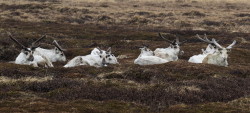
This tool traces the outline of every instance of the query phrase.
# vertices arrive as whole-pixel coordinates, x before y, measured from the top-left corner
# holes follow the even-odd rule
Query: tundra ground
[[[5,1],[0,1],[0,98],[0,112],[70,112],[103,113],[107,112],[116,113],[148,112],[181,113],[223,113],[250,112],[250,41],[250,35],[249,31],[250,25],[250,5],[243,0],[240,2],[222,2],[182,1],[169,1],[145,2],[125,1],[93,2],[81,0],[72,1],[62,0],[33,0]],[[11,32],[14,37],[27,46],[42,35],[46,33],[48,37],[41,42],[41,47],[48,48],[54,48],[51,44],[55,38],[66,51],[65,54],[69,60],[76,56],[89,54],[93,48],[98,46],[104,49],[112,46],[112,52],[117,56],[127,56],[118,60],[121,64],[100,68],[84,66],[66,69],[62,67],[66,63],[55,63],[55,68],[36,68],[29,66],[16,65],[8,62],[13,61],[20,51],[20,48],[9,39],[6,32]],[[164,32],[177,35],[182,40],[189,40],[180,48],[185,51],[178,61],[159,65],[147,66],[140,66],[133,64],[133,60],[141,53],[137,47],[146,44],[153,50],[160,47],[169,47],[167,43],[157,36],[157,32]],[[193,55],[200,54],[202,48],[205,48],[207,44],[200,41],[195,37],[196,33],[202,35],[206,33],[209,38],[218,39],[220,44],[226,46],[236,40],[237,44],[229,54],[229,67],[222,67],[213,65],[188,63],[187,60]],[[174,37],[167,37],[171,40]]]

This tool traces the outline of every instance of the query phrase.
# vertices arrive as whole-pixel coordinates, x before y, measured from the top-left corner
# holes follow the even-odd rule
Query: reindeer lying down
[[[204,42],[208,43],[208,45],[204,51],[202,48],[202,54],[195,55],[191,57],[190,58],[188,61],[188,62],[195,63],[202,63],[203,59],[209,54],[213,54],[216,50],[217,52],[217,49],[215,45],[213,44],[212,40],[209,40],[206,35],[205,33],[204,38],[201,38],[197,33],[196,37],[197,35],[198,39]]]
[[[168,61],[168,60],[160,58],[160,57],[155,56],[153,51],[152,51],[148,48],[145,46],[140,48],[141,52],[137,59],[134,60],[134,64],[143,65],[149,65],[160,64],[167,63]]]
[[[66,68],[71,67],[79,66],[82,65],[86,65],[90,66],[99,67],[107,66],[109,64],[119,64],[116,58],[112,53],[111,55],[111,48],[110,48],[106,51],[102,50],[99,48],[94,48],[91,52],[91,54],[83,56],[78,56],[69,61],[64,67]]]
[[[48,58],[42,55],[37,53],[38,54],[34,54],[35,49],[40,46],[36,46],[35,43],[39,42],[41,39],[45,37],[46,36],[44,36],[36,41],[32,43],[31,47],[30,48],[26,47],[19,42],[14,38],[12,36],[10,33],[8,33],[11,40],[12,40],[18,45],[21,47],[21,52],[17,57],[15,60],[15,64],[30,65],[32,65],[34,67],[40,67],[38,66],[45,67],[53,67],[53,65]]]
[[[227,47],[226,48],[221,46],[215,39],[212,39],[212,41],[208,40],[206,37],[203,39],[201,39],[199,36],[198,38],[206,42],[210,44],[208,46],[205,52],[204,50],[203,53],[202,59],[198,59],[199,57],[196,56],[198,55],[192,56],[189,60],[189,62],[192,62],[197,63],[193,61],[195,61],[195,60],[199,62],[200,64],[200,62],[204,63],[217,65],[222,66],[228,67],[226,66],[228,66],[228,62],[227,60],[228,56],[228,52],[236,43],[235,39],[232,44],[231,44]],[[198,58],[196,59],[194,58]]]
[[[159,33],[159,36],[167,42],[170,43],[170,46],[166,48],[158,48],[154,51],[155,55],[168,61],[177,61],[178,59],[178,55],[182,55],[184,52],[180,50],[180,45],[181,45],[187,41],[180,42],[178,37],[174,35],[176,39],[172,41],[169,40],[164,37]]]
[[[216,65],[223,66],[227,67],[228,65],[228,60],[227,62],[228,54],[228,53],[231,49],[236,43],[235,39],[232,44],[231,44],[227,47],[226,48],[221,46],[221,45],[216,42],[215,39],[212,39],[213,43],[215,44],[218,49],[215,53],[211,54],[209,54],[203,59],[202,63],[214,64]]]
[[[54,39],[53,44],[55,47],[54,49],[46,49],[39,47],[35,49],[34,54],[40,54],[47,57],[47,59],[51,61],[52,62],[64,62],[66,61],[66,57],[64,53],[64,51],[61,46],[60,46],[56,40],[55,41]]]

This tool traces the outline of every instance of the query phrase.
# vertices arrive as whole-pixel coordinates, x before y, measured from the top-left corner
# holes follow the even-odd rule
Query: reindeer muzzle
[[[106,66],[104,67],[108,66],[108,64],[105,59],[104,57],[102,60],[102,66]]]
[[[32,56],[31,56],[26,60],[30,61],[34,61],[34,57]]]

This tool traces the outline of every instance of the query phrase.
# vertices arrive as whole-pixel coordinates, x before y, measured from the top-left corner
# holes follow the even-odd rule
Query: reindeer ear
[[[205,50],[203,49],[201,49],[204,54],[205,52]]]
[[[111,48],[110,46],[107,50],[108,53],[111,53]]]
[[[169,45],[171,46],[169,47],[174,48],[174,45],[172,44]]]
[[[102,49],[101,51],[100,47],[96,47],[99,51],[98,55],[99,54],[102,54]]]

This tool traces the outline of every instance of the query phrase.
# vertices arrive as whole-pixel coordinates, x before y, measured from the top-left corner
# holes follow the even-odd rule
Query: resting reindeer
[[[213,54],[216,50],[217,52],[217,48],[216,46],[213,42],[213,41],[208,39],[205,33],[204,38],[201,38],[197,33],[197,38],[200,40],[205,42],[209,44],[208,45],[206,49],[207,50],[202,49],[202,54],[196,55],[195,55],[191,57],[190,58],[188,61],[188,62],[197,63],[202,63],[203,59],[209,54]]]
[[[180,50],[180,45],[186,42],[187,41],[180,42],[178,37],[174,36],[177,38],[175,40],[171,41],[167,39],[164,37],[159,33],[159,36],[165,40],[166,40],[166,42],[170,43],[170,46],[167,48],[158,48],[154,51],[155,55],[156,56],[164,59],[168,61],[176,61],[178,60],[178,56],[179,54],[183,54],[185,52],[181,51]]]
[[[104,58],[106,60],[103,60],[107,63],[105,64],[119,64],[119,61],[118,63],[116,56],[115,58],[114,54],[111,53],[111,47],[109,47],[106,51],[102,50],[98,47],[96,48],[95,48],[91,51],[91,55],[99,55],[100,58]]]
[[[227,62],[228,54],[228,50],[230,50],[236,43],[235,39],[232,44],[231,43],[228,47],[224,48],[226,47],[223,47],[216,42],[215,39],[212,39],[213,44],[217,47],[215,48],[218,48],[217,52],[216,50],[215,53],[211,54],[209,54],[203,59],[202,63],[214,64],[216,65],[223,66],[227,67],[228,65],[228,60]]]
[[[137,59],[135,59],[134,63],[136,64],[143,65],[147,65],[162,64],[168,62],[168,61],[159,57],[155,56],[154,57],[154,52],[150,50],[150,49],[145,46],[140,48],[141,52]]]
[[[114,54],[111,53],[111,47],[109,47],[106,51],[102,50],[98,47],[96,48],[95,48],[91,51],[91,55],[98,55],[102,58],[106,58],[105,59],[106,64],[119,64],[118,60],[117,59],[114,55]]]
[[[44,49],[39,47],[35,49],[34,54],[42,54],[42,55],[47,57],[51,62],[55,62],[59,61],[59,62],[61,61],[62,62],[66,61],[66,57],[63,50],[59,44],[58,44],[56,40],[55,41],[54,39],[53,44],[55,47],[54,49]]]
[[[42,66],[43,67],[53,67],[53,65],[45,56],[38,54],[34,54],[35,49],[40,46],[36,46],[35,43],[39,42],[39,41],[45,37],[46,36],[44,36],[32,43],[31,47],[29,48],[26,47],[19,42],[14,38],[12,36],[10,33],[8,33],[11,40],[12,40],[22,48],[21,52],[18,56],[15,61],[15,64],[32,65],[34,67]]]
[[[84,56],[78,56],[69,61],[64,67],[73,67],[83,65],[87,65],[97,67],[107,66],[107,64],[118,64],[116,57],[112,54],[111,53],[111,48],[110,48],[106,51],[102,50],[99,48],[94,48],[91,52],[91,54]]]

